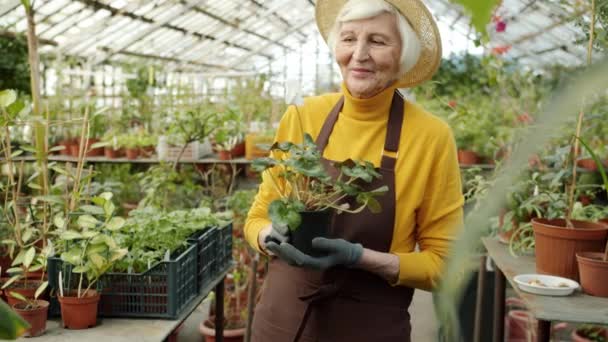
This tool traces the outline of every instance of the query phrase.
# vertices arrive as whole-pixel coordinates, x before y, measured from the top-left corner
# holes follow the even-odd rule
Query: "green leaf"
[[[41,264],[36,264],[38,265],[35,265],[29,268],[29,272],[35,272],[40,270],[45,266]]]
[[[20,267],[12,267],[8,269],[7,268],[6,273],[11,274],[23,274],[24,272],[22,268]]]
[[[105,258],[104,259],[101,255],[94,253],[93,253],[89,255],[89,258],[94,266],[98,269],[102,269],[107,262]]]
[[[99,232],[95,231],[84,231],[83,233],[82,231],[82,236],[87,239],[92,238],[100,234]]]
[[[62,229],[64,228],[65,224],[65,219],[64,219],[62,214],[58,214],[54,216],[53,221],[54,224],[57,228]]]
[[[63,150],[65,150],[65,146],[63,145],[57,145],[59,146],[55,146],[49,149],[49,152],[55,152]]]
[[[29,241],[33,234],[33,230],[31,229],[25,229],[21,237],[23,242],[26,243]]]
[[[46,196],[36,196],[35,199],[45,202],[53,204],[64,204],[64,199],[60,196],[56,196],[48,195]]]
[[[104,213],[105,212],[106,217],[111,217],[113,214],[115,210],[115,206],[112,201],[109,200],[104,204],[103,208]]]
[[[95,215],[103,215],[104,213],[104,209],[98,206],[88,205],[83,205],[79,207],[82,211]]]
[[[61,254],[61,259],[66,262],[72,265],[80,265],[82,261],[82,256],[81,258],[82,250],[78,247],[73,247],[68,251]]]
[[[6,304],[4,301],[0,300],[0,317],[3,317],[0,321],[0,340],[4,339],[9,340],[13,340],[24,334],[30,327],[26,321]]]
[[[92,229],[96,227],[96,225],[100,223],[97,219],[90,215],[81,215],[80,217],[79,215],[77,222],[78,226],[84,229]]]
[[[20,146],[20,150],[21,149],[24,151],[26,151],[34,154],[38,152],[37,151],[35,147],[30,145],[23,145],[25,146]]]
[[[17,150],[15,151],[11,154],[11,158],[15,158],[23,154],[23,151],[21,150]]]
[[[36,299],[45,291],[48,286],[48,281],[45,281],[38,287],[35,293],[35,294],[34,298]]]
[[[91,268],[87,265],[83,265],[81,266],[75,266],[72,270],[73,273],[85,273]]]
[[[9,291],[9,296],[15,298],[19,300],[27,303],[28,301],[28,299],[24,296],[21,294],[17,292]]]
[[[98,197],[105,199],[106,201],[110,201],[112,199],[113,195],[111,192],[105,192],[101,194]]]
[[[29,268],[34,259],[36,255],[36,251],[34,247],[31,247],[26,253],[24,257],[23,265],[24,265],[26,269]]]
[[[602,160],[598,157],[591,147],[588,145],[586,141],[579,137],[576,137],[583,146],[591,156],[596,164],[600,173],[601,176],[604,183],[603,185],[606,192],[608,192],[608,177],[604,168]]]
[[[65,240],[69,240],[82,239],[83,237],[81,234],[75,231],[71,230],[67,230],[60,235],[60,239]]]
[[[23,262],[25,254],[25,250],[20,250],[20,251],[15,258],[14,258],[12,263],[11,266],[15,266],[23,264]]]
[[[7,288],[22,277],[21,275],[16,275],[14,276],[13,276],[7,281],[2,285],[2,289],[6,289]],[[1,300],[0,300],[1,303],[3,301]]]
[[[117,231],[119,230],[125,225],[126,221],[124,218],[120,217],[114,217],[107,223],[106,228],[111,231]]]
[[[104,147],[109,146],[111,145],[111,141],[106,141],[108,142],[101,141],[103,142],[98,142],[93,144],[89,146],[90,149],[94,149]]]
[[[27,186],[32,189],[38,190],[42,190],[42,187],[39,185],[35,183],[28,183]]]
[[[118,249],[120,250],[115,250],[112,254],[110,258],[110,262],[114,262],[119,260],[126,256],[128,254],[128,250],[126,249]]]
[[[280,225],[288,226],[291,230],[295,230],[300,226],[301,222],[301,217],[298,209],[303,207],[303,204],[299,202],[293,203],[288,204],[281,200],[274,200],[269,206],[268,213],[273,223]]]
[[[465,9],[471,16],[471,24],[482,36],[487,37],[486,27],[490,20],[493,12],[496,7],[500,2],[500,0],[451,0],[452,3],[461,4]]]
[[[0,91],[0,107],[5,108],[9,106],[17,100],[17,93],[16,91],[11,89],[6,89],[8,90],[4,90]]]

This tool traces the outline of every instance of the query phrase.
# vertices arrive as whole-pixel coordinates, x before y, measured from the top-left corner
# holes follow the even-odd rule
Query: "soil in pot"
[[[30,299],[34,299],[36,291],[40,284],[40,282],[34,281],[28,281],[27,285],[22,281],[17,281],[16,283],[12,284],[8,288],[4,290],[6,295],[8,303],[11,307],[22,302],[20,300],[11,296],[10,292],[14,292],[20,294],[26,298]]]
[[[575,228],[566,228],[566,223],[564,219],[544,219],[534,218],[532,222],[535,238],[536,268],[537,273],[560,276],[578,281],[578,265],[575,257],[576,253],[585,251],[598,252],[603,251],[608,233],[608,229],[605,225],[591,222],[571,220]]]
[[[27,303],[20,302],[12,306],[15,311],[25,320],[29,323],[30,327],[26,332],[24,336],[29,337],[34,337],[42,335],[46,329],[46,324],[48,313],[49,302],[42,300],[36,300],[35,302],[38,307],[34,309],[26,309]]]
[[[240,342],[244,341],[245,328],[231,328],[229,324],[225,323],[224,322],[223,340],[227,342]],[[205,342],[215,342],[215,316],[210,316],[210,318],[200,323],[199,328],[200,333],[205,337]]]
[[[473,165],[478,164],[480,159],[476,152],[468,150],[458,150],[457,152],[458,160],[461,165]]]
[[[600,340],[596,338],[592,339],[591,333],[592,334],[603,338],[604,341],[608,341],[608,329],[599,327],[592,327],[594,328],[582,329],[575,329],[572,333],[572,342],[592,342]]]
[[[96,326],[97,320],[98,304],[101,296],[94,290],[89,290],[83,297],[79,298],[77,297],[75,292],[70,293],[69,296],[58,296],[57,298],[61,307],[61,315],[64,327],[70,329],[86,329]]]
[[[290,240],[294,247],[306,254],[316,257],[323,256],[323,253],[312,248],[312,240],[316,237],[329,237],[333,215],[332,211],[327,210],[325,211],[311,211],[301,212],[302,221],[299,227],[295,230],[290,232]]]
[[[604,297],[608,297],[608,262],[603,260],[603,253],[584,252],[580,252],[575,255],[578,263],[581,286],[582,286],[584,292],[593,296]]]

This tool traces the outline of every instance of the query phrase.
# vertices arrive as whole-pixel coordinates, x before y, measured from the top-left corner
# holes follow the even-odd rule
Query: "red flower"
[[[504,32],[506,29],[507,25],[505,21],[499,20],[501,21],[496,22],[495,28],[496,32]]]
[[[451,100],[448,102],[448,106],[452,108],[455,108],[457,106],[457,102],[455,100]]]
[[[491,53],[494,55],[502,55],[506,53],[510,50],[511,46],[509,45],[502,45],[504,46],[499,46],[492,48]]]
[[[521,123],[528,124],[532,124],[534,121],[533,117],[531,116],[526,112],[523,113],[517,116],[517,121]]]

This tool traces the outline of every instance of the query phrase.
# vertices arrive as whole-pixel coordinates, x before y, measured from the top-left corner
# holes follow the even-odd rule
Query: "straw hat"
[[[421,44],[421,53],[416,65],[403,76],[398,82],[398,86],[403,88],[415,86],[431,78],[438,69],[442,55],[442,50],[440,34],[435,21],[432,15],[421,0],[385,0],[399,10],[399,11],[407,20],[417,34]],[[337,15],[348,0],[317,0],[315,11],[317,25],[321,34],[326,41],[334,25]]]

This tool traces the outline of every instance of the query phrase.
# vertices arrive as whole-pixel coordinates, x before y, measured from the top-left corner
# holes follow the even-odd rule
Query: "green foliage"
[[[26,37],[20,35],[16,38],[0,37],[0,89],[15,89],[24,94],[31,94],[30,81],[30,77],[28,57],[28,50]]]
[[[25,333],[30,327],[28,323],[19,315],[8,306],[4,301],[0,300],[0,317],[3,317],[0,321],[0,339],[14,340]]]
[[[590,341],[597,342],[607,342],[606,337],[605,339],[606,333],[606,328],[599,326],[587,325],[583,325],[576,329],[576,333],[581,337],[585,338]]]
[[[358,162],[347,160],[333,165],[340,172],[335,181],[329,174],[323,164],[321,154],[312,138],[309,134],[304,134],[304,141],[300,144],[288,142],[275,143],[271,148],[272,158],[261,158],[254,161],[252,167],[255,171],[267,174],[274,186],[280,197],[270,204],[268,213],[273,222],[286,225],[293,230],[297,229],[301,222],[300,211],[322,211],[331,209],[353,213],[358,212],[367,207],[373,212],[381,211],[376,197],[384,194],[388,189],[383,187],[369,191],[363,189],[362,184],[367,183],[381,176],[370,162]],[[355,199],[358,208],[351,208],[348,199]]]
[[[214,213],[208,208],[202,208],[164,212],[152,207],[147,207],[132,211],[122,231],[116,238],[120,244],[128,248],[129,252],[125,259],[118,263],[115,268],[116,271],[126,272],[130,269],[134,272],[142,272],[164,259],[166,253],[171,254],[179,250],[187,244],[186,239],[196,232],[211,227],[220,227],[228,224],[230,217],[225,213]]]
[[[256,190],[236,190],[232,195],[228,197],[227,202],[227,207],[232,211],[234,218],[234,222],[235,226],[240,226],[244,225],[245,220],[248,213],[252,205],[257,192]]]
[[[487,37],[486,26],[490,20],[494,10],[500,3],[500,0],[451,0],[452,3],[461,4],[470,15],[471,17],[471,25],[475,28],[477,32],[481,34],[485,37]]]
[[[147,172],[140,174],[139,184],[144,194],[139,206],[144,207],[148,206],[169,211],[174,210],[192,208],[198,207],[205,193],[205,189],[201,185],[196,183],[197,175],[190,166],[183,166],[181,170],[177,171],[168,164],[163,163],[152,167]]]
[[[128,250],[118,243],[116,237],[124,227],[126,221],[122,218],[114,216],[115,210],[111,193],[104,193],[91,199],[94,205],[86,205],[80,206],[79,211],[71,217],[67,230],[62,224],[66,219],[59,213],[54,220],[63,228],[57,232],[61,246],[61,260],[73,266],[72,272],[79,275],[78,297],[80,297],[97,282],[102,275],[112,269],[113,265],[127,254]],[[87,289],[82,293],[82,282],[85,275],[88,283]]]

